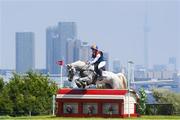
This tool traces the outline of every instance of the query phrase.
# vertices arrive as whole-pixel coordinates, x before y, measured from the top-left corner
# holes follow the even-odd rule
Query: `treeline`
[[[153,89],[152,93],[155,100],[155,103],[151,104],[146,104],[146,105],[145,113],[143,114],[150,115],[174,115],[172,114],[176,115],[180,115],[180,93],[175,93],[167,89],[163,89],[155,88],[157,89]]]
[[[155,99],[158,104],[170,104],[171,106],[172,111],[171,114],[180,114],[180,93],[176,93],[166,89],[154,89],[153,91],[153,95]],[[160,110],[166,112],[164,113],[168,113],[169,112],[167,108],[166,110],[164,109],[160,109]]]
[[[139,91],[139,96],[140,98],[137,104],[137,108],[136,106],[137,112],[141,115],[174,115],[180,115],[180,93],[176,93],[171,91],[167,89],[161,89],[157,88],[152,90],[152,94],[155,100],[155,103],[149,104],[147,102],[147,95],[144,89],[142,87]]]
[[[5,83],[1,77],[0,80],[0,115],[9,115],[13,116],[24,115],[33,115],[46,114],[50,114],[52,109],[52,98],[53,94],[55,94],[57,90],[57,86],[54,82],[50,80],[48,76],[44,76],[41,74],[31,71],[26,73],[28,74],[21,74],[13,73],[13,77],[11,78],[9,82]]]

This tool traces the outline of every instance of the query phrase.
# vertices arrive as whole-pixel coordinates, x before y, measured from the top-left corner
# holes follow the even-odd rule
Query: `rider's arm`
[[[98,62],[98,60],[101,56],[99,53],[94,59],[94,60],[90,62],[90,64],[94,64],[97,60]]]

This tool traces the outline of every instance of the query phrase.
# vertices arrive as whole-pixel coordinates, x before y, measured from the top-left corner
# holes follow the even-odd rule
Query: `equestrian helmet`
[[[91,49],[94,50],[98,50],[98,46],[94,44],[94,45],[91,46]]]

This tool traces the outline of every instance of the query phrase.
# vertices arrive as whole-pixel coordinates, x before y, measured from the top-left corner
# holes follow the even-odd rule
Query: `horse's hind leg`
[[[110,84],[106,83],[105,84],[106,89],[112,89],[112,86]]]
[[[109,83],[106,82],[108,81],[102,80],[101,81],[97,81],[96,83],[96,87],[100,89],[113,89],[112,85]]]
[[[112,89],[112,86],[110,84],[106,83],[98,83],[100,84],[96,84],[96,88],[101,89]]]

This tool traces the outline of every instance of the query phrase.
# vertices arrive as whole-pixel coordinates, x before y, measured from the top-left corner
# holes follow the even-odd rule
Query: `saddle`
[[[92,83],[95,84],[96,83],[96,81],[101,81],[107,77],[103,75],[103,73],[102,74],[101,76],[96,73],[95,73],[95,77],[93,78],[93,82]],[[102,71],[103,72],[103,71]]]

